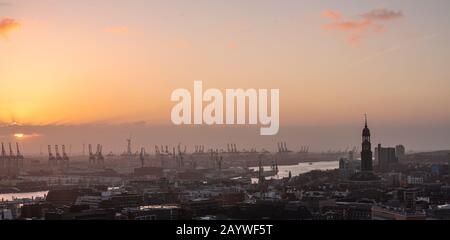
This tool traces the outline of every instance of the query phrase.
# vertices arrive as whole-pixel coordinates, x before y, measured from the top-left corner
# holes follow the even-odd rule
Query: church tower
[[[362,148],[361,155],[361,171],[364,172],[373,172],[372,155],[370,137],[370,131],[368,127],[367,120],[367,115],[365,115],[365,126],[362,133]]]

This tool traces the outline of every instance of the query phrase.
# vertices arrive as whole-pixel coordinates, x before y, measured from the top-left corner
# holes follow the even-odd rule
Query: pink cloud
[[[322,13],[322,17],[327,18],[334,20],[339,20],[341,17],[341,13],[337,11],[330,10],[326,10]]]
[[[377,21],[377,20],[381,20],[384,21],[397,19],[403,17],[403,13],[400,11],[395,11],[386,9],[382,8],[384,9],[375,9],[362,15],[365,19]]]
[[[11,31],[20,27],[20,23],[18,21],[11,18],[5,18],[0,21],[0,35],[4,36],[2,37],[7,37],[7,34]]]
[[[386,27],[387,21],[398,19],[403,17],[403,13],[399,11],[394,11],[386,9],[375,9],[361,15],[361,19],[343,19],[341,14],[337,11],[327,10],[322,13],[322,17],[333,21],[322,26],[323,29],[328,30],[333,30],[338,32],[342,32],[346,37],[348,43],[352,44],[356,44],[361,42],[361,40],[367,37],[372,34],[379,34],[385,32],[387,28]]]
[[[364,20],[360,21],[338,21],[333,23],[327,24],[323,26],[326,29],[334,29],[347,31],[348,30],[364,30],[368,28],[372,27],[372,22],[367,20]]]

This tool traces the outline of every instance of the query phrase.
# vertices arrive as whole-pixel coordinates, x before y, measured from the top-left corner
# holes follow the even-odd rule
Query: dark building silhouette
[[[448,166],[450,172],[450,153],[448,153]]]
[[[373,154],[371,148],[371,143],[370,139],[371,135],[368,127],[367,120],[367,116],[365,116],[365,126],[362,132],[362,140],[361,163],[361,171],[354,174],[350,178],[350,182],[353,184],[357,184],[361,183],[366,184],[380,184],[379,179],[380,180],[378,176],[374,174],[373,169],[373,162],[372,158]]]
[[[406,153],[405,147],[402,145],[396,145],[395,150],[396,157],[400,160],[401,160],[405,157]]]
[[[362,141],[361,162],[361,171],[364,172],[372,172],[373,170],[372,155],[370,137],[370,131],[367,124],[367,115],[365,118],[365,126],[362,133]]]
[[[378,163],[378,165],[379,171],[383,172],[391,170],[391,166],[398,163],[398,158],[396,155],[396,149],[391,147],[382,147],[381,144],[378,144],[378,147],[375,148],[375,159]]]

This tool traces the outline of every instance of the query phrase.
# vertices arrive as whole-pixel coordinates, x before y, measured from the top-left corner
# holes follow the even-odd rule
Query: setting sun
[[[17,133],[13,135],[15,136],[14,137],[18,138],[19,139],[23,138],[24,136],[25,135],[21,133]]]

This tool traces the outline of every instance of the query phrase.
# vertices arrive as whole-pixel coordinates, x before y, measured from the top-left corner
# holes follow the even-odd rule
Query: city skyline
[[[154,145],[186,145],[189,151],[193,151],[195,145],[204,145],[210,148],[225,148],[227,143],[236,143],[240,150],[244,149],[249,150],[253,148],[260,150],[265,149],[271,151],[276,151],[276,143],[281,141],[286,142],[290,150],[297,151],[303,146],[308,146],[311,152],[344,151],[358,146],[360,141],[359,135],[361,123],[357,126],[301,128],[295,127],[284,127],[277,136],[259,136],[257,132],[258,128],[254,126],[250,127],[223,126],[219,127],[196,127],[150,126],[144,123],[133,123],[135,124],[114,125],[54,126],[41,126],[38,130],[44,134],[37,136],[29,137],[25,135],[17,136],[16,132],[28,132],[29,127],[33,129],[36,127],[18,126],[2,128],[1,141],[6,144],[18,142],[23,148],[25,153],[35,155],[41,152],[46,153],[46,146],[55,144],[71,146],[71,153],[77,155],[81,153],[83,144],[104,144],[106,152],[121,153],[125,150],[126,144],[125,140],[131,137],[133,141],[133,149],[137,151],[143,147],[152,153]],[[422,152],[444,150],[448,150],[447,138],[448,134],[442,131],[437,134],[426,129],[417,129],[414,133],[405,128],[396,127],[385,129],[379,129],[373,120],[371,124],[376,133],[372,138],[372,142],[376,145],[381,144],[385,146],[395,146],[399,144],[405,145],[407,152]],[[415,138],[420,134],[422,138]]]

